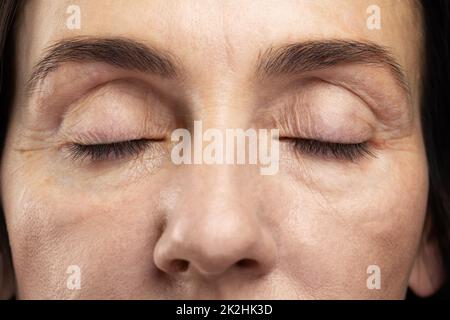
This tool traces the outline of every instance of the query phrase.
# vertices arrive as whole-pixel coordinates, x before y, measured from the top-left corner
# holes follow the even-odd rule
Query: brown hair
[[[4,142],[7,128],[9,110],[12,92],[14,91],[13,84],[13,74],[12,65],[13,59],[12,30],[16,14],[22,1],[8,0],[3,0],[0,4],[0,145],[3,151]],[[9,244],[4,216],[0,211],[0,299],[8,298],[12,294],[14,285],[13,280],[14,278]]]

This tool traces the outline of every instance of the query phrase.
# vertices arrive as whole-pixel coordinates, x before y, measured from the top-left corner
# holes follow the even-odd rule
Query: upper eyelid
[[[368,142],[347,144],[339,143],[335,143],[310,139],[289,139],[292,145],[299,149],[295,150],[302,151],[310,152],[315,155],[320,153],[326,157],[331,157],[332,160],[348,160],[355,161],[359,158],[363,158],[368,157],[377,158],[377,155],[372,148],[372,147]]]
[[[109,143],[85,144],[72,143],[67,146],[68,150],[71,154],[71,160],[83,160],[90,156],[94,160],[106,160],[112,153],[114,157],[120,156],[131,155],[136,154],[141,152],[150,144],[154,142],[154,141],[143,139],[135,139]]]
[[[276,96],[272,94],[265,96],[261,103],[264,107],[261,112],[260,117],[273,111],[269,107],[273,105],[280,105],[279,109],[283,109],[287,106],[292,105],[293,100],[297,99],[301,102],[302,93],[307,92],[306,87],[310,84],[315,82],[322,83],[341,88],[361,101],[362,106],[370,113],[372,129],[377,128],[384,131],[405,131],[412,127],[413,114],[412,110],[411,97],[402,91],[396,90],[386,85],[381,87],[375,86],[373,82],[380,82],[383,78],[377,80],[366,80],[364,69],[356,71],[362,74],[358,78],[362,78],[361,82],[348,75],[352,69],[339,66],[342,75],[334,75],[331,70],[322,70],[318,72],[313,72],[308,75],[304,74],[294,79],[291,79],[281,88],[285,94]],[[373,77],[377,79],[377,73]]]
[[[36,94],[30,97],[27,106],[27,112],[37,121],[42,122],[47,121],[52,117],[56,119],[49,129],[56,134],[60,131],[63,119],[72,115],[85,104],[85,99],[87,101],[95,97],[97,91],[104,90],[100,95],[112,100],[111,92],[117,96],[122,96],[127,95],[128,99],[139,99],[151,109],[157,107],[161,119],[166,123],[173,115],[169,112],[174,102],[168,98],[165,90],[166,83],[161,84],[148,76],[124,71],[105,66],[94,65],[84,65],[78,68],[68,65],[61,66],[59,71],[49,75],[40,85],[49,89],[40,88]],[[76,76],[76,70],[81,69],[83,77],[78,81],[70,83],[63,78],[59,79],[61,74],[69,74],[71,79]],[[114,86],[114,90],[107,90],[112,85]],[[99,103],[101,98],[97,96]]]

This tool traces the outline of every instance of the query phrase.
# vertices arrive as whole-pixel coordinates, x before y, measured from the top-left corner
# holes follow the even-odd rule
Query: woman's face
[[[69,1],[31,1],[24,8],[17,28],[16,89],[9,129],[1,163],[1,196],[9,234],[19,298],[377,298],[403,298],[421,241],[425,218],[428,187],[426,159],[419,117],[421,51],[422,47],[420,10],[413,1],[377,1],[379,12],[371,6],[371,1],[208,1],[77,1],[81,20]],[[279,170],[266,176],[252,163],[236,164],[175,164],[171,134],[178,128],[186,128],[194,137],[194,121],[201,121],[204,133],[208,128],[224,134],[227,129],[279,129]],[[206,138],[202,149],[192,143],[192,152],[202,152],[207,146]],[[379,13],[381,28],[372,26]]]

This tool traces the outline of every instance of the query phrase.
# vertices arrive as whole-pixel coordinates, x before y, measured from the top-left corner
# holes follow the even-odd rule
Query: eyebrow
[[[47,48],[45,54],[34,67],[31,75],[27,83],[28,92],[30,92],[44,79],[53,71],[54,71],[62,64],[68,62],[103,62],[121,68],[153,73],[163,77],[172,78],[176,76],[178,72],[178,66],[174,59],[167,53],[157,49],[151,48],[141,43],[129,39],[117,37],[111,38],[76,37],[59,41]]]
[[[398,85],[410,96],[410,89],[403,69],[387,48],[372,42],[362,42],[350,40],[322,40],[318,41],[309,41],[291,44],[279,47],[271,47],[259,55],[257,66],[257,75],[264,77],[278,75],[300,74],[305,72],[323,69],[350,63],[364,64],[384,67],[388,69],[397,81]],[[172,78],[178,75],[180,67],[174,58],[166,52],[158,49],[149,47],[139,42],[126,38],[117,37],[111,38],[81,37],[75,37],[59,41],[47,48],[45,54],[34,67],[31,75],[27,83],[27,91],[32,92],[35,87],[53,71],[57,69],[61,64],[68,62],[103,62],[121,68],[153,73],[163,77]]]
[[[286,45],[278,48],[270,48],[259,56],[257,67],[257,75],[264,77],[274,75],[279,75],[300,74],[305,72],[323,69],[346,64],[363,64],[387,68],[394,77],[400,87],[410,96],[410,89],[403,69],[393,56],[388,48],[371,42],[362,42],[350,40],[326,40],[324,41],[310,41]]]

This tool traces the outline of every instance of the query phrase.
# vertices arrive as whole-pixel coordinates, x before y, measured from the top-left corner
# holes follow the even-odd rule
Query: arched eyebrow
[[[373,65],[384,67],[389,70],[405,93],[410,97],[411,93],[405,74],[401,66],[386,47],[370,42],[362,42],[350,40],[319,40],[296,43],[278,47],[272,47],[259,55],[256,72],[259,77],[278,75],[298,74],[350,63]],[[176,77],[180,72],[181,67],[175,58],[168,53],[159,49],[149,47],[139,42],[126,38],[117,37],[111,38],[81,37],[75,37],[58,41],[47,49],[44,55],[34,67],[31,75],[27,83],[27,92],[32,92],[39,82],[65,62],[103,62],[120,68],[131,69],[144,72],[151,72],[160,76],[170,78]]]
[[[46,78],[48,74],[55,70],[62,64],[68,62],[103,62],[121,68],[153,73],[163,77],[174,78],[178,73],[179,68],[174,58],[167,53],[161,50],[149,47],[136,41],[121,37],[109,38],[79,37],[60,40],[47,48],[44,55],[34,67],[31,75],[27,83],[27,92],[32,92],[39,82]]]
[[[405,92],[409,97],[411,93],[410,87],[402,67],[396,60],[388,48],[372,42],[362,42],[350,40],[321,40],[319,41],[309,41],[291,44],[275,48],[273,47],[260,54],[257,65],[257,76],[264,77],[278,75],[288,75],[299,74],[311,71],[347,64],[358,64],[373,65],[386,68],[391,72],[397,83]]]

